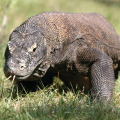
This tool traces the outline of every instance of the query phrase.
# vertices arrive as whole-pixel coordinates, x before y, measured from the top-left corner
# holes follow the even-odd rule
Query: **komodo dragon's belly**
[[[59,73],[59,75],[60,79],[64,82],[66,86],[71,87],[69,88],[73,87],[74,89],[81,90],[85,93],[89,93],[88,92],[90,88],[89,83],[89,78],[88,77],[84,77],[77,73],[73,74],[75,73],[63,72],[65,73]]]

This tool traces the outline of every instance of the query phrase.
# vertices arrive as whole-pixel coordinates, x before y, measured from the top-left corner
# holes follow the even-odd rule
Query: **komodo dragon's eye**
[[[33,52],[37,51],[36,50],[36,48],[33,48]]]
[[[37,45],[35,42],[29,49],[28,47],[28,52],[30,52],[34,53],[36,51]]]

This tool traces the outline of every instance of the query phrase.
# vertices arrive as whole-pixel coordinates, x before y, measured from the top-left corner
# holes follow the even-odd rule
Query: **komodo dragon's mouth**
[[[14,81],[21,81],[26,80],[26,81],[30,79],[28,79],[31,75],[32,74],[28,74],[24,76],[21,76],[12,74],[10,75],[6,75],[7,78],[9,78],[9,80],[13,80],[14,79]],[[14,77],[15,77],[16,78],[14,78]]]
[[[44,76],[46,72],[47,71],[42,71],[35,69],[34,72],[32,72],[28,74],[23,76],[17,75],[12,74],[8,76],[12,76],[8,79],[10,80],[14,80],[13,79],[15,75],[15,80],[13,81],[24,81],[22,80],[27,81],[33,81]]]
[[[18,74],[15,78],[15,80],[21,80],[19,81],[25,80],[31,76],[31,74],[28,74],[24,76],[18,76]]]
[[[14,81],[33,81],[39,79],[37,78],[42,78],[43,77],[50,66],[50,62],[42,59],[40,59],[35,65],[33,68],[34,69],[28,72],[26,73],[28,74],[25,74],[21,75],[23,74],[19,75],[21,74],[16,74],[9,71],[5,73],[6,77],[10,79],[8,80],[13,80],[14,77]]]

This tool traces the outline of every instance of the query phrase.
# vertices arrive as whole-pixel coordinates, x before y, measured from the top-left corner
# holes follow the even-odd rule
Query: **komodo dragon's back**
[[[56,46],[59,47],[57,46],[61,47],[62,44],[68,44],[68,45],[77,39],[81,39],[81,42],[83,42],[89,47],[91,47],[99,49],[107,53],[111,58],[116,59],[113,57],[120,56],[119,44],[118,37],[115,30],[111,24],[101,15],[97,13],[55,13],[43,13],[32,17],[26,22],[27,24],[27,28],[32,27],[35,29],[40,28],[44,31],[43,34],[50,40],[47,42],[50,42]],[[18,29],[23,29],[22,27]],[[117,54],[116,52],[117,50]]]
[[[78,84],[78,86],[87,85],[91,90],[92,96],[97,98],[98,102],[102,96],[104,102],[110,100],[113,92],[114,84],[114,71],[115,73],[115,77],[118,76],[119,65],[120,57],[120,53],[119,44],[120,46],[119,38],[115,30],[111,24],[101,15],[96,13],[42,13],[31,17],[14,30],[11,35],[6,49],[5,56],[6,60],[4,70],[6,76],[15,75],[15,80],[36,80],[41,78],[43,82],[51,83],[53,76],[57,76],[57,72],[59,72],[59,77],[63,80],[65,84],[72,83],[74,87]],[[89,82],[86,81],[86,77],[89,78]]]

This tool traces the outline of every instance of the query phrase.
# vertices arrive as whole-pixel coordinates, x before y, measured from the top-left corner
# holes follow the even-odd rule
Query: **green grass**
[[[58,89],[54,89],[54,92],[51,88],[53,87],[48,88],[50,89],[45,89],[37,92],[35,93],[30,93],[25,96],[27,97],[24,97],[18,96],[17,99],[12,100],[4,97],[4,99],[2,99],[0,106],[1,106],[0,115],[2,120],[6,119],[10,119],[17,120],[15,119],[26,120],[34,120],[32,119],[39,120],[44,120],[42,119],[49,120],[59,119],[61,120],[65,119],[76,120],[87,120],[85,119],[92,120],[101,120],[105,119],[108,120],[119,119],[120,117],[120,109],[117,107],[113,105],[112,106],[100,104],[101,105],[95,104],[97,103],[90,104],[89,100],[85,98],[87,98],[87,96],[83,96],[81,93],[75,94],[71,92],[63,93],[62,95],[56,90]]]
[[[9,38],[10,33],[18,26],[29,17],[42,12],[73,12],[77,13],[84,12],[84,13],[89,12],[96,12],[101,14],[105,16],[115,28],[118,34],[120,34],[120,20],[119,16],[120,6],[120,2],[116,2],[112,1],[111,2],[99,0],[100,1],[94,0],[92,1],[90,0],[38,0],[12,0],[9,8],[7,14],[7,23],[3,30],[1,31],[0,36],[0,109],[0,120],[10,120],[8,119],[17,120],[44,120],[42,119],[48,120],[52,120],[56,119],[61,120],[65,119],[74,120],[110,120],[119,120],[120,118],[120,78],[116,81],[114,93],[113,98],[113,105],[103,105],[101,104],[99,105],[95,103],[91,104],[87,95],[83,95],[82,93],[78,93],[76,94],[73,92],[69,91],[66,93],[63,91],[61,94],[59,91],[59,87],[51,86],[48,88],[35,92],[27,94],[23,97],[22,94],[18,94],[16,98],[14,99],[12,98],[12,94],[13,86],[10,81],[2,81],[6,79],[5,78],[3,71],[4,61],[4,54],[5,48]],[[5,7],[9,0],[0,0],[0,28],[1,28]]]
[[[101,120],[105,119],[109,120],[118,119],[120,118],[120,109],[114,105],[110,106],[101,104],[99,105],[95,103],[91,104],[90,103],[89,99],[87,99],[88,97],[80,93],[75,94],[70,91],[66,93],[59,94],[58,89],[54,89],[53,91],[53,86],[52,86],[47,89],[46,89],[32,93],[27,94],[26,97],[17,96],[17,98],[13,100],[9,99],[11,98],[6,98],[2,99],[0,106],[1,106],[0,115],[1,113],[1,118],[2,120],[7,119],[12,119],[31,120],[35,119],[36,120],[44,120],[42,119],[49,120],[59,119],[61,120],[65,119],[76,120],[87,120],[85,119],[92,120]]]

